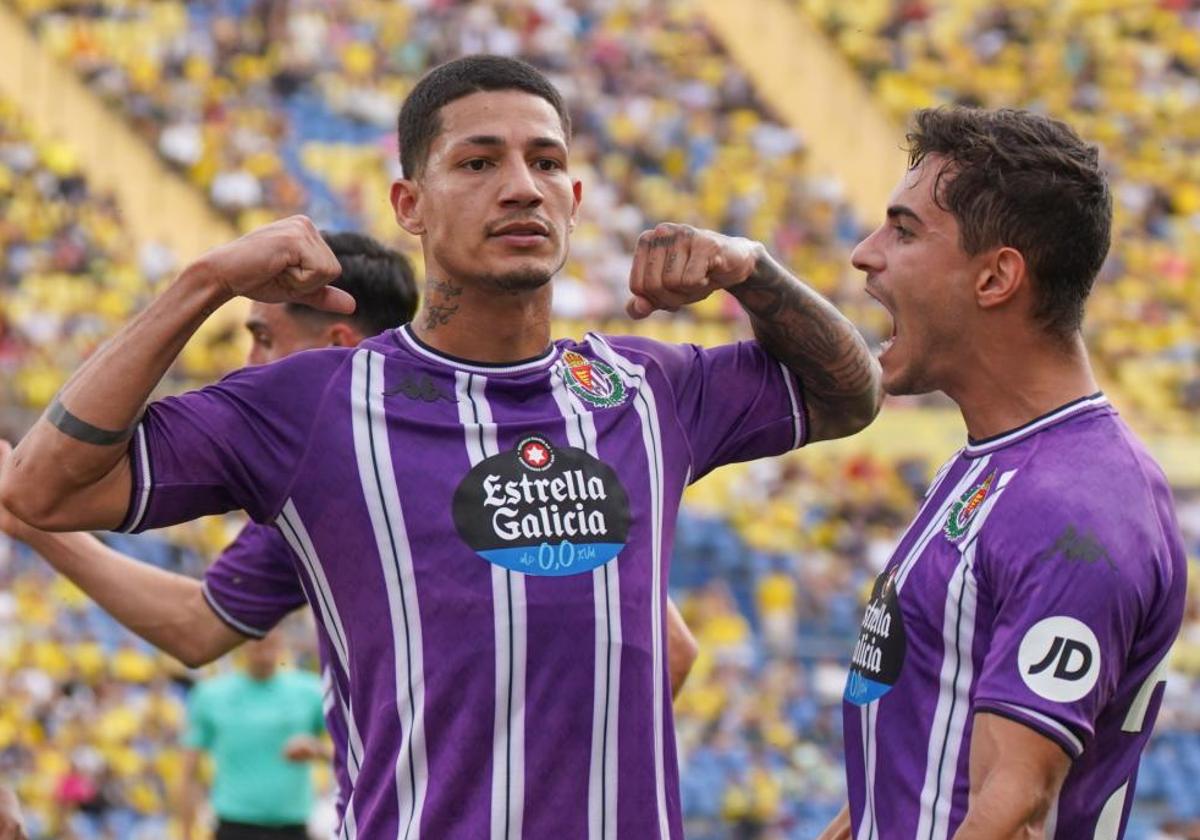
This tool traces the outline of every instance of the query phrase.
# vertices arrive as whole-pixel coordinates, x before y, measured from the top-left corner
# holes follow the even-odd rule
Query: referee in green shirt
[[[315,803],[309,761],[329,755],[320,736],[325,732],[321,681],[315,674],[278,666],[284,650],[277,632],[245,646],[245,670],[199,682],[188,697],[188,726],[184,744],[189,748],[185,774],[185,791],[182,815],[185,840],[192,839],[198,800],[195,779],[201,751],[210,754],[214,766],[211,806],[218,819],[215,840],[307,840],[306,824]]]

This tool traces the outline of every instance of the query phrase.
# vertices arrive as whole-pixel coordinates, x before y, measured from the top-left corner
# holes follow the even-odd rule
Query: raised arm
[[[661,224],[639,238],[630,280],[633,297],[626,311],[634,318],[645,317],[658,308],[671,311],[702,299],[718,289],[728,289],[749,315],[758,341],[772,355],[791,370],[803,386],[809,424],[808,441],[837,438],[853,434],[868,425],[877,414],[881,403],[880,368],[857,329],[830,303],[775,262],[760,243],[675,224]]]
[[[50,533],[31,528],[0,506],[0,531],[27,544],[56,570],[74,583],[102,608],[129,630],[190,667],[197,667],[215,660],[247,639],[228,627],[213,611],[204,598],[200,581],[137,561],[113,550],[91,535],[84,533]],[[0,465],[10,449],[8,443],[0,440]]]
[[[999,840],[1043,836],[1046,818],[1070,767],[1070,758],[1058,744],[1029,727],[993,714],[982,712],[975,714],[969,758],[970,790],[966,817],[955,835],[955,840]]]
[[[132,484],[127,442],[151,393],[188,340],[210,314],[238,294],[267,302],[295,301],[331,311],[352,312],[353,298],[341,290],[324,287],[340,274],[340,266],[312,223],[304,217],[293,217],[262,228],[206,254],[187,267],[166,290],[78,369],[13,453],[0,476],[0,503],[26,522],[46,530],[73,530],[117,527],[126,514]]]

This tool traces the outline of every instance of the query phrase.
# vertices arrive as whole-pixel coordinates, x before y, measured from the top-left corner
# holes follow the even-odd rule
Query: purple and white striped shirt
[[[345,699],[351,790],[342,837],[675,839],[682,835],[664,628],[666,581],[676,516],[684,486],[722,464],[783,453],[805,441],[804,407],[797,380],[753,341],[711,349],[591,335],[584,342],[558,341],[540,357],[509,366],[480,365],[440,355],[402,328],[360,345],[299,353],[274,364],[241,371],[206,389],[152,404],[131,443],[136,479],[125,528],[136,531],[240,507],[259,522],[276,524],[292,549],[309,602],[330,643],[334,686]]]
[[[844,722],[851,817],[856,840],[944,840],[952,836],[966,814],[969,788],[969,754],[974,715],[985,712],[1016,720],[1058,743],[1073,761],[1046,827],[1046,838],[1113,840],[1122,836],[1132,801],[1138,761],[1157,716],[1167,654],[1181,626],[1186,590],[1186,561],[1168,486],[1160,470],[1101,394],[1068,404],[1012,432],[966,446],[938,473],[920,510],[875,585],[854,651],[844,698]]]

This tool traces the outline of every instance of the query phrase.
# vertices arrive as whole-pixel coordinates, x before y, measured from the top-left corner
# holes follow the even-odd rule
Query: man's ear
[[[328,328],[326,346],[343,347],[353,347],[360,343],[365,336],[355,327],[345,322],[337,321]]]
[[[398,179],[391,185],[390,198],[396,221],[405,231],[414,236],[421,236],[426,231],[421,212],[422,208],[420,187],[417,181],[410,179]]]
[[[1024,256],[1015,248],[1005,246],[995,249],[981,268],[977,278],[975,290],[977,302],[981,308],[988,309],[1004,305],[1028,287],[1030,281]]]
[[[568,226],[569,230],[574,230],[578,219],[578,213],[582,198],[583,192],[582,180],[575,179],[572,184],[573,196],[573,204]]]

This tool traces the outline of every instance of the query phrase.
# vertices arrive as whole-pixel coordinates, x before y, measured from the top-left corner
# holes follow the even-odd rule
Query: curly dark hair
[[[1034,283],[1036,300],[1035,317],[1051,333],[1065,338],[1081,330],[1085,302],[1110,247],[1112,200],[1096,146],[1084,142],[1066,123],[1022,110],[943,107],[916,111],[912,130],[907,135],[910,168],[918,167],[931,154],[945,159],[934,183],[933,196],[937,205],[954,216],[960,226],[960,246],[971,256],[991,247],[1008,246],[1021,252]]]

